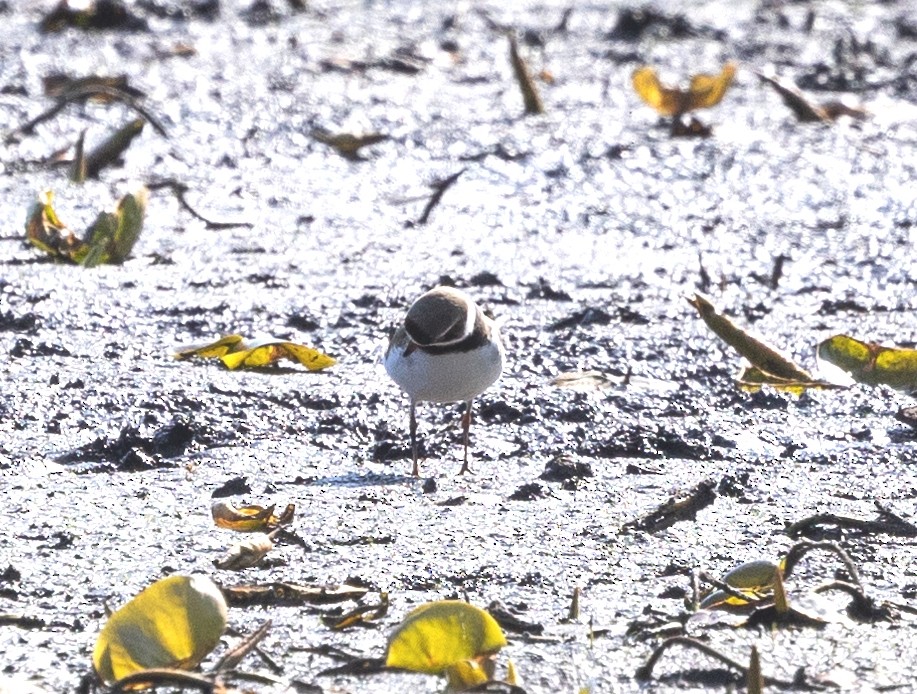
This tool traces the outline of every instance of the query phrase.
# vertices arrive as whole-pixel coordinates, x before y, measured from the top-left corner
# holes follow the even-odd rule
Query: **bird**
[[[409,308],[402,323],[392,333],[384,358],[385,370],[410,398],[410,434],[414,477],[419,477],[416,407],[419,402],[445,403],[462,402],[466,405],[462,418],[464,451],[464,460],[459,475],[469,471],[469,435],[473,400],[498,380],[504,368],[505,350],[497,324],[489,318],[468,294],[454,287],[438,286],[418,297]]]

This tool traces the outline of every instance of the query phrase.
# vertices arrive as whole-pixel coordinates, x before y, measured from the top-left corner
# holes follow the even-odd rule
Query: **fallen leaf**
[[[262,560],[274,546],[270,536],[262,532],[255,532],[243,541],[233,544],[225,556],[212,562],[217,569],[237,571],[252,567]]]
[[[497,622],[484,610],[457,600],[445,600],[424,604],[412,611],[396,629],[389,639],[386,657],[386,666],[431,674],[442,674],[456,664],[492,654],[507,644],[506,640]]]
[[[90,151],[86,153],[84,159],[85,176],[96,178],[102,168],[116,162],[136,137],[142,133],[146,122],[143,118],[135,118],[117,130]]]
[[[218,358],[236,349],[242,349],[241,345],[245,342],[242,335],[232,334],[234,335],[227,335],[214,342],[205,345],[193,346],[182,348],[174,354],[175,359],[180,360],[195,356],[203,358]]]
[[[217,645],[226,625],[227,611],[226,603],[219,589],[210,579],[200,575],[184,576],[175,575],[156,581],[111,615],[99,635],[93,654],[93,666],[103,681],[109,684],[133,673],[152,668],[169,668],[192,669]]]
[[[760,80],[774,89],[800,122],[833,122],[843,115],[859,120],[868,118],[867,110],[858,105],[846,103],[841,99],[815,104],[794,86],[786,84],[776,78],[761,72],[755,72]]]
[[[324,129],[316,128],[311,133],[312,138],[335,149],[340,155],[352,160],[360,160],[359,151],[364,147],[379,143],[389,139],[388,135],[381,133],[354,134],[350,133],[333,133]]]
[[[215,524],[219,527],[241,532],[263,532],[288,524],[292,521],[295,510],[295,504],[289,504],[280,516],[274,514],[275,505],[265,507],[257,505],[235,506],[229,501],[222,500],[212,503],[211,512]]]
[[[699,292],[687,301],[697,310],[699,315],[713,332],[752,364],[765,373],[791,381],[814,382],[811,375],[775,349],[737,326],[729,319],[717,311],[713,304]]]
[[[723,576],[722,581],[735,590],[747,596],[747,600],[743,600],[723,590],[716,590],[706,597],[700,604],[701,609],[708,609],[720,606],[740,606],[759,600],[763,597],[773,593],[777,573],[780,567],[777,563],[769,560],[754,560],[740,565]]]
[[[833,365],[850,375],[855,381],[870,385],[887,385],[893,388],[911,393],[917,392],[917,350],[897,347],[887,347],[874,343],[861,341],[847,335],[840,334],[832,337],[820,343],[817,349],[817,356],[820,361]]]
[[[723,68],[719,75],[700,74],[692,76],[688,89],[661,84],[655,69],[649,66],[643,66],[634,72],[632,78],[633,87],[642,100],[663,116],[679,117],[687,112],[701,108],[708,108],[714,106],[720,102],[731,84],[736,71],[736,65],[730,61]]]
[[[841,389],[847,386],[822,380],[806,380],[782,378],[766,372],[756,366],[748,366],[743,368],[737,379],[737,383],[741,389],[750,392],[756,392],[766,385],[778,390],[798,395],[809,389]]]
[[[323,615],[321,619],[324,624],[334,630],[341,631],[356,626],[372,626],[375,621],[381,619],[388,613],[389,603],[388,593],[382,591],[379,603],[374,605],[361,605],[341,615]]]
[[[72,259],[72,256],[82,244],[73,232],[61,222],[53,207],[53,194],[50,190],[39,194],[38,202],[34,204],[29,213],[26,224],[26,235],[29,242],[50,255],[61,258]]]
[[[322,605],[362,599],[369,590],[359,586],[346,585],[307,585],[284,582],[272,582],[265,584],[247,584],[223,587],[223,593],[230,604],[239,606],[260,605],[300,605],[305,604]]]
[[[50,255],[90,267],[105,263],[121,263],[128,257],[142,230],[148,196],[147,188],[141,186],[136,192],[126,195],[119,201],[115,212],[101,212],[81,240],[60,221],[52,206],[53,195],[49,190],[39,195],[39,200],[30,211],[26,224],[26,236],[31,243]]]
[[[299,344],[270,337],[248,342],[240,335],[229,335],[209,344],[180,348],[173,356],[180,360],[195,356],[206,358],[220,358],[224,365],[231,370],[242,368],[259,368],[267,366],[285,358],[299,363],[311,371],[322,370],[335,364],[336,360],[320,351]]]

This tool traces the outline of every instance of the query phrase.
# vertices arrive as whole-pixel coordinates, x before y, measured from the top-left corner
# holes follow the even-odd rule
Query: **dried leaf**
[[[825,390],[845,388],[845,386],[822,380],[803,380],[782,378],[766,372],[755,366],[748,366],[743,368],[737,379],[737,383],[741,389],[750,392],[758,392],[764,384],[777,390],[788,392],[798,396],[808,389],[821,389]]]
[[[759,72],[755,72],[760,80],[773,88],[780,96],[783,101],[791,110],[800,122],[822,122],[828,120],[827,115],[822,108],[810,102],[796,87],[785,84],[775,78]]]
[[[295,511],[295,504],[289,504],[280,516],[274,515],[275,505],[267,507],[252,505],[237,507],[228,501],[222,500],[212,504],[211,509],[212,517],[215,523],[219,527],[241,532],[263,532],[288,524],[292,521]]]
[[[239,606],[258,605],[300,605],[304,604],[319,605],[331,604],[353,600],[358,600],[364,597],[368,591],[366,588],[344,584],[340,585],[306,585],[283,582],[274,582],[265,584],[228,586],[223,588],[223,593],[230,604]]]
[[[887,347],[871,342],[864,342],[844,334],[834,336],[820,343],[817,349],[817,356],[819,360],[835,366],[850,375],[855,381],[870,385],[887,385],[893,388],[911,393],[917,391],[917,350],[904,348]]]
[[[251,567],[257,564],[274,546],[273,542],[269,536],[262,532],[255,532],[243,541],[232,545],[227,554],[220,559],[214,560],[214,566],[219,569],[236,571]]]
[[[93,655],[93,666],[103,681],[109,684],[126,676],[149,668],[171,668],[192,669],[217,645],[226,625],[227,609],[224,598],[215,584],[203,575],[189,576],[171,576],[153,583],[112,615],[103,628],[96,643]]]
[[[687,89],[662,84],[654,68],[646,66],[637,69],[632,75],[632,84],[638,95],[649,105],[662,115],[676,118],[695,109],[712,107],[720,102],[731,84],[736,71],[736,65],[731,62],[725,65],[719,75],[700,74],[693,76]]]
[[[696,309],[703,320],[714,333],[737,351],[752,364],[768,374],[794,381],[813,382],[812,376],[773,348],[735,325],[731,320],[719,313],[710,301],[698,292],[693,298],[687,300]]]
[[[343,157],[353,160],[359,160],[359,149],[388,140],[390,136],[382,133],[355,134],[349,133],[334,133],[318,128],[311,132],[312,139],[332,147]]]
[[[113,133],[96,147],[85,155],[85,172],[87,177],[97,177],[102,168],[116,162],[131,143],[142,131],[146,122],[143,118],[136,118],[123,126]]]
[[[379,604],[373,605],[361,605],[340,616],[322,615],[322,622],[333,630],[340,631],[356,626],[371,626],[373,622],[382,618],[388,613],[389,605],[388,593],[382,591]]]
[[[794,86],[786,84],[771,76],[757,72],[759,79],[770,86],[780,95],[782,100],[791,110],[800,122],[832,122],[843,116],[847,116],[857,120],[862,120],[868,117],[868,112],[859,105],[846,103],[842,100],[835,100],[816,105]]]
[[[591,370],[589,371],[583,371],[569,372],[560,374],[552,380],[552,384],[561,388],[568,388],[574,390],[597,390],[607,388],[615,385],[619,385],[623,382],[623,378],[610,376],[599,371]]]

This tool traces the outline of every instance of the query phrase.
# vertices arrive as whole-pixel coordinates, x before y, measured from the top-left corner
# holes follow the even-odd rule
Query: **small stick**
[[[528,68],[519,53],[517,40],[511,32],[509,36],[511,65],[523,96],[525,115],[536,115],[545,113],[545,108],[536,88]]]
[[[186,200],[184,196],[188,190],[188,186],[174,179],[167,179],[169,180],[148,183],[147,186],[150,190],[155,190],[166,188],[170,189],[176,197],[180,205],[194,217],[200,221],[204,222],[206,228],[210,230],[220,230],[239,227],[252,228],[253,224],[246,222],[218,222],[210,220],[197,212]]]
[[[749,669],[736,660],[718,651],[709,645],[686,636],[676,636],[665,640],[655,650],[645,664],[638,669],[636,676],[641,679],[649,679],[652,675],[652,670],[665,651],[673,646],[678,645],[697,650],[734,669],[747,679]],[[761,675],[764,683],[782,687],[791,687],[794,683],[773,677]]]
[[[434,191],[424,208],[420,217],[417,219],[416,224],[421,225],[426,224],[434,208],[438,205],[446,191],[454,185],[462,174],[468,169],[463,167],[461,170],[440,181],[433,183],[431,187]]]
[[[134,110],[147,121],[161,135],[167,138],[168,134],[164,127],[152,113],[138,103],[137,99],[132,95],[117,88],[99,85],[91,85],[83,88],[79,87],[69,90],[57,98],[57,102],[51,107],[34,118],[10,132],[5,138],[8,143],[16,134],[31,134],[37,125],[54,117],[70,103],[85,100],[95,96],[101,95],[122,103]]]

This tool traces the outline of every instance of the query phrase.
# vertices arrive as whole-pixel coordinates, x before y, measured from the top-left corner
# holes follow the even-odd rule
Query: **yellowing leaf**
[[[633,72],[632,83],[638,95],[661,115],[678,117],[695,109],[712,107],[720,102],[731,84],[736,71],[735,63],[726,64],[719,75],[700,74],[693,76],[688,89],[663,85],[660,81],[656,72],[652,67],[644,66]]]
[[[870,385],[887,385],[897,389],[912,392],[917,390],[917,350],[882,346],[876,343],[863,342],[847,335],[837,335],[820,343],[817,350],[818,358],[843,370],[858,382]]]
[[[38,203],[31,209],[26,225],[26,236],[31,243],[52,256],[69,260],[87,267],[92,267],[104,263],[121,263],[128,257],[142,229],[148,193],[147,188],[141,187],[135,193],[126,195],[120,200],[115,212],[101,212],[81,240],[59,220],[52,206],[52,193],[48,191],[40,195]]]
[[[449,690],[460,691],[486,683],[492,679],[494,669],[492,661],[488,659],[483,663],[473,659],[466,659],[448,666],[445,671],[447,677]]]
[[[770,374],[755,366],[747,366],[742,370],[737,379],[738,387],[748,392],[758,392],[762,386],[766,385],[780,391],[788,392],[795,395],[800,395],[808,389],[837,389],[846,387],[841,385],[821,380],[808,380],[783,378]]]
[[[386,657],[386,666],[439,675],[458,663],[495,652],[507,643],[500,627],[494,618],[485,611],[461,601],[445,600],[425,604],[412,611],[390,637]]]
[[[93,666],[103,681],[109,684],[130,674],[152,668],[193,668],[216,646],[225,628],[227,608],[221,592],[211,580],[202,575],[188,576],[173,576],[157,581],[145,589],[110,617],[99,635],[93,655]]]
[[[211,507],[212,518],[218,527],[229,529],[241,532],[262,532],[266,530],[271,530],[291,522],[295,511],[295,506],[290,503],[279,517],[274,514],[275,505],[267,507],[252,505],[237,507],[230,502],[222,500],[213,503]]]
[[[26,234],[29,242],[52,256],[70,258],[74,250],[82,244],[74,233],[61,222],[53,207],[53,194],[50,190],[39,194],[38,202],[34,204],[29,213],[26,224]]]
[[[319,351],[302,345],[273,338],[267,338],[247,343],[241,335],[230,335],[208,344],[183,348],[174,354],[176,359],[183,359],[193,356],[208,358],[220,358],[226,367],[232,370],[240,368],[257,368],[267,366],[283,358],[298,362],[311,371],[322,370],[335,364],[337,360]]]
[[[791,381],[813,382],[812,376],[775,349],[737,326],[729,319],[717,311],[713,304],[703,295],[696,293],[694,297],[688,300],[711,330],[752,364],[768,374]]]
[[[337,361],[315,349],[289,342],[282,341],[271,338],[254,342],[242,351],[234,351],[220,357],[226,367],[232,370],[242,367],[253,368],[266,366],[284,358],[299,362],[310,371],[317,371],[334,365]]]
[[[728,572],[722,579],[728,586],[748,596],[748,600],[742,600],[724,591],[715,591],[706,597],[701,603],[700,608],[709,608],[724,604],[729,605],[743,605],[760,598],[773,592],[775,582],[777,574],[780,569],[779,565],[769,560],[756,560],[742,564]]]
[[[174,354],[174,357],[179,360],[185,359],[194,356],[205,358],[214,358],[221,357],[233,350],[238,349],[244,342],[244,338],[240,335],[235,334],[225,336],[214,342],[203,345],[191,346],[181,349]]]

